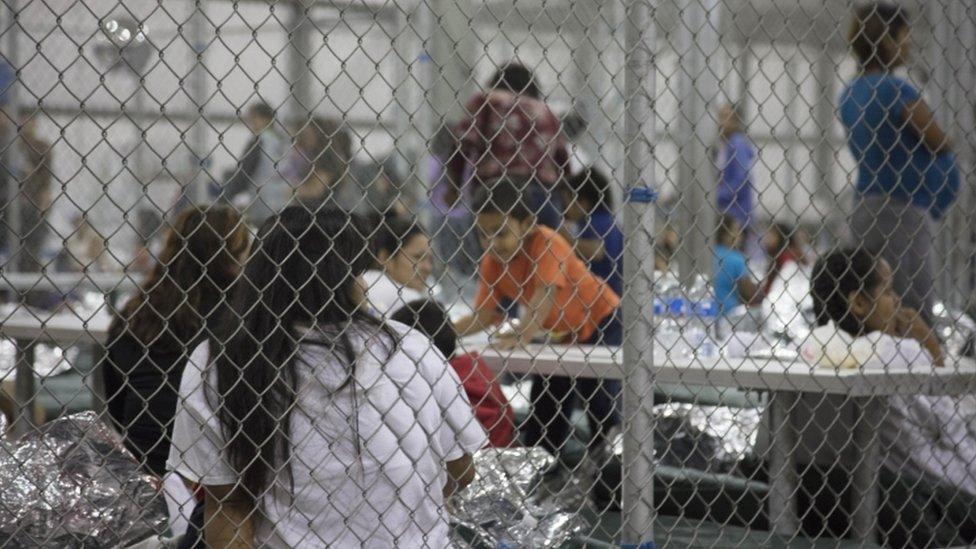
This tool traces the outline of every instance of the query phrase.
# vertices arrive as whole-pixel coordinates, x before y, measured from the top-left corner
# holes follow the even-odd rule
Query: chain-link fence
[[[285,0],[3,0],[0,69],[3,207],[0,344],[6,438],[0,451],[0,546],[7,547],[701,547],[952,547],[976,544],[976,311],[972,174],[976,114],[968,93],[976,84],[976,7],[954,0],[884,4],[796,0],[491,0],[361,1]]]

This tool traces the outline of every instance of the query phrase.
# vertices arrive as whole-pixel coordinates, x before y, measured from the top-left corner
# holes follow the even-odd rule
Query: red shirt
[[[479,93],[469,101],[467,106],[468,118],[463,121],[458,128],[461,144],[462,159],[474,167],[474,174],[480,181],[488,181],[503,176],[517,176],[535,179],[545,185],[552,186],[569,174],[569,152],[561,131],[561,123],[544,102],[530,97],[501,90],[493,90],[487,93]]]
[[[515,427],[514,414],[493,373],[479,355],[473,353],[456,356],[449,361],[460,379],[478,420],[488,433],[490,445],[494,447],[508,447],[513,443],[515,436]]]

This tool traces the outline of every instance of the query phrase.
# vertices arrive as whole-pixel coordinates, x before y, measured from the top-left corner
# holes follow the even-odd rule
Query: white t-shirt
[[[766,326],[774,331],[787,333],[793,336],[803,336],[802,326],[804,325],[802,311],[812,308],[812,298],[810,292],[810,268],[801,265],[795,261],[788,261],[782,267],[772,283],[768,294],[762,305]]]
[[[398,349],[386,359],[386,345],[365,335],[366,328],[349,333],[359,357],[355,370],[355,382],[334,393],[346,378],[346,367],[324,347],[305,342],[300,349],[299,395],[290,430],[293,494],[285,474],[278,476],[275,488],[261,502],[269,520],[255,519],[255,542],[264,547],[449,547],[442,489],[446,481],[445,463],[482,448],[487,440],[456,375],[426,337],[399,324],[388,323],[402,337]],[[168,467],[191,481],[206,485],[229,485],[238,480],[223,451],[226,441],[214,409],[204,395],[201,371],[208,359],[208,346],[204,343],[193,352],[182,379]],[[216,385],[215,369],[208,368],[208,394]]]
[[[938,397],[924,396],[893,396],[888,398],[880,431],[881,447],[885,465],[889,470],[917,479],[936,478],[976,496],[976,395]],[[931,355],[916,341],[876,332],[856,338],[830,323],[814,330],[801,348],[801,356],[810,363],[826,367],[862,367],[888,370],[929,370],[933,368]],[[838,419],[842,414],[837,402],[826,406],[832,410],[833,424],[839,426],[847,422]],[[839,447],[817,436],[812,445]]]
[[[429,298],[429,296],[415,290],[396,283],[383,272],[378,270],[369,270],[362,275],[363,281],[366,288],[366,296],[370,305],[380,317],[388,318],[406,304],[416,300]]]

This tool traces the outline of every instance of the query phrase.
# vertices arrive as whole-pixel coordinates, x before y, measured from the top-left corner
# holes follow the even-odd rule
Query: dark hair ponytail
[[[290,207],[264,224],[234,295],[233,307],[221,334],[210,346],[217,374],[218,416],[227,441],[227,460],[239,475],[244,495],[258,501],[271,485],[276,471],[287,467],[290,456],[289,430],[291,414],[296,404],[298,375],[296,355],[300,341],[310,338],[306,330],[323,337],[313,343],[328,346],[348,367],[347,386],[353,375],[356,355],[348,334],[358,326],[369,326],[389,336],[391,353],[396,339],[392,331],[379,321],[362,312],[357,277],[365,271],[370,262],[365,226],[356,218],[335,209],[314,213],[300,207]]]

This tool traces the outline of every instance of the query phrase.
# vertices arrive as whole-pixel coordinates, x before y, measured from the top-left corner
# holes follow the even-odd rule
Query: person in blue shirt
[[[909,36],[908,15],[902,8],[886,3],[866,5],[856,11],[849,37],[853,52],[860,65],[860,71],[841,93],[839,100],[839,115],[847,133],[848,146],[858,165],[854,210],[850,222],[852,235],[857,245],[878,251],[894,269],[894,289],[904,306],[917,309],[927,316],[931,311],[934,283],[934,222],[942,218],[955,199],[959,186],[959,174],[948,137],[939,126],[919,91],[907,81],[894,75],[893,71],[904,63],[908,55]]]
[[[754,192],[750,172],[756,158],[756,150],[744,130],[742,119],[741,108],[727,103],[718,110],[720,141],[717,161],[720,177],[717,190],[717,204],[720,215],[727,215],[735,219],[744,230],[748,231],[751,226],[754,203]]]
[[[727,314],[740,305],[752,306],[761,302],[763,294],[760,287],[750,275],[745,256],[739,249],[742,244],[742,227],[734,217],[725,214],[721,219],[717,228],[713,270],[713,287],[720,314]]]
[[[563,201],[566,205],[566,219],[577,226],[578,232],[574,239],[571,235],[569,240],[574,243],[577,255],[589,263],[590,272],[604,279],[618,296],[623,296],[622,267],[623,245],[623,235],[616,223],[612,207],[612,199],[608,179],[598,170],[592,167],[587,167],[575,175],[571,176],[563,188]]]

